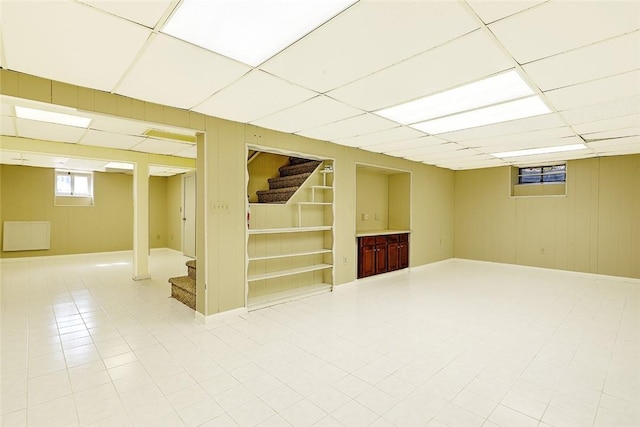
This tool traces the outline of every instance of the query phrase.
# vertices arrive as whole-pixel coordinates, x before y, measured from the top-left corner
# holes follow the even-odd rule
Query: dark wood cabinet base
[[[361,278],[396,270],[407,268],[409,264],[409,242],[408,233],[358,237],[358,278]]]

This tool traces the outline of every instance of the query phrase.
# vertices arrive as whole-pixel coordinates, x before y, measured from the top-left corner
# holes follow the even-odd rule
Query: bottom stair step
[[[194,279],[188,276],[183,276],[179,277],[170,278],[169,282],[171,285],[171,297],[181,302],[191,308],[195,310],[196,306],[196,283]]]

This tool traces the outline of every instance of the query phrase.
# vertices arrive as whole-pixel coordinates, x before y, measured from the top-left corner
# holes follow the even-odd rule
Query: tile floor
[[[14,426],[342,426],[628,426],[640,426],[640,281],[456,260],[359,282],[326,294],[203,325],[196,322],[192,311],[169,297],[168,276],[184,274],[184,257],[165,250],[151,254],[152,281],[131,282],[130,254],[110,254],[2,263],[2,426]]]

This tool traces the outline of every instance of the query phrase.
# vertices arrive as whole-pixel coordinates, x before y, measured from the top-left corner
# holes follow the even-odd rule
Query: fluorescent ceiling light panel
[[[91,122],[90,118],[41,110],[18,106],[15,106],[16,114],[18,118],[33,120],[44,122],[64,125],[76,127],[87,128]]]
[[[105,168],[117,169],[124,170],[133,170],[135,165],[128,163],[115,162],[111,162],[107,164],[106,163]]]
[[[403,124],[410,124],[434,118],[440,117],[523,97],[533,95],[533,91],[514,69],[508,72],[494,76],[472,83],[393,107],[377,111],[378,115]]]
[[[493,156],[499,158],[507,158],[525,156],[545,154],[555,153],[587,149],[586,145],[582,143],[577,144],[573,144],[569,145],[548,147],[522,150],[506,152],[496,153],[490,154]]]
[[[509,121],[548,113],[551,111],[538,96],[532,96],[530,97],[461,113],[432,120],[412,125],[412,127],[430,134],[439,134],[464,129]]]
[[[164,33],[253,66],[259,65],[336,15],[355,2],[355,0],[239,0],[184,0],[163,29]]]

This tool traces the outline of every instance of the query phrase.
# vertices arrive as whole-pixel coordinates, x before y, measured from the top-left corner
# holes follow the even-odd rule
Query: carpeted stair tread
[[[188,276],[194,279],[195,281],[196,277],[196,261],[194,260],[190,260],[185,263],[187,267],[188,271]]]
[[[169,279],[169,283],[184,290],[195,294],[196,290],[196,283],[194,279],[188,276],[182,276],[178,277],[174,277]]]
[[[188,260],[190,261],[186,261],[185,265],[189,268],[196,268],[196,260]]]
[[[290,166],[291,165],[300,164],[315,161],[313,160],[304,158],[294,157],[290,157],[288,158]]]
[[[269,187],[271,190],[290,187],[298,187],[302,185],[312,173],[308,172],[306,173],[298,174],[275,178],[268,179]]]
[[[171,297],[181,302],[191,308],[195,310],[196,306],[196,281],[192,277],[186,276],[170,278],[169,282],[171,285]]]
[[[314,171],[318,166],[322,162],[318,161],[310,161],[302,163],[284,166],[279,168],[280,175],[281,177],[300,174],[305,173],[310,173]]]
[[[259,203],[285,203],[296,192],[299,187],[289,187],[281,188],[270,190],[257,191]]]

